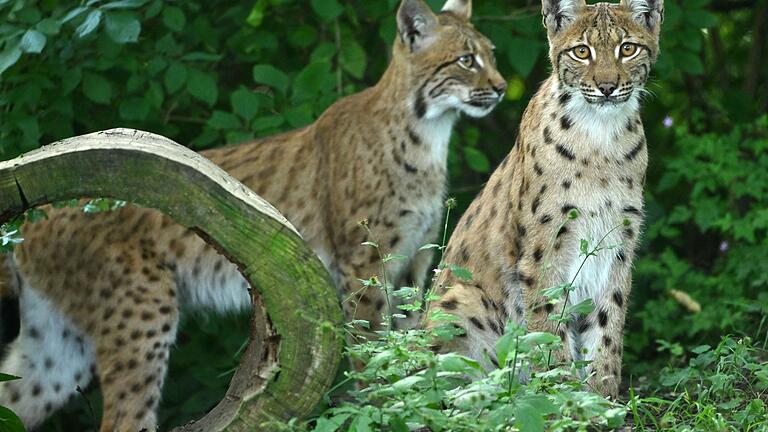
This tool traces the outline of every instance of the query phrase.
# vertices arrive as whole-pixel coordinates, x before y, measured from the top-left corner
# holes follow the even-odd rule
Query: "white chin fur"
[[[492,105],[486,108],[481,108],[469,105],[464,104],[460,110],[467,115],[474,118],[479,118],[487,116],[491,112],[492,112],[496,105]]]
[[[637,88],[626,102],[614,104],[605,104],[589,103],[580,91],[571,92],[572,96],[565,107],[564,112],[568,114],[575,126],[583,131],[598,144],[603,144],[612,142],[615,136],[625,128],[628,120],[639,110],[639,103]]]

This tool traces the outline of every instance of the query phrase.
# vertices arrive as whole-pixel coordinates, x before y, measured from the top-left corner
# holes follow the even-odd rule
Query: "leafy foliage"
[[[336,0],[290,0],[212,1],[111,0],[65,1],[0,0],[0,129],[0,158],[7,159],[57,139],[117,126],[134,127],[158,133],[199,150],[308,125],[334,100],[375,83],[384,69],[395,33],[394,11],[399,0],[344,2]],[[637,260],[625,355],[625,381],[652,380],[667,359],[656,350],[659,340],[676,347],[716,344],[723,332],[752,337],[763,349],[768,338],[766,237],[768,233],[766,157],[768,142],[768,63],[766,29],[757,24],[768,12],[768,1],[734,2],[715,0],[667,0],[661,55],[649,89],[653,94],[643,111],[652,159],[647,181],[647,232]],[[464,210],[512,146],[522,111],[549,69],[546,42],[536,0],[487,0],[475,2],[475,24],[496,44],[499,69],[509,78],[507,101],[485,120],[461,122],[450,145],[449,170],[458,213]],[[182,347],[205,346],[205,350],[176,351],[171,358],[179,360],[167,382],[165,422],[176,425],[192,416],[192,408],[204,411],[224,392],[226,378],[213,379],[227,368],[216,359],[231,361],[237,345],[223,339],[245,340],[246,330],[238,319],[210,334],[193,328],[181,329]],[[77,430],[94,421],[83,399],[77,399],[78,415],[59,416],[48,423],[49,430]],[[708,408],[688,386],[661,387],[687,396],[677,406]],[[0,231],[3,252],[22,237],[17,220]],[[184,395],[196,388],[210,397],[209,403],[188,403],[189,411],[179,410]],[[422,420],[433,406],[422,400],[409,411]],[[531,389],[490,393],[518,401]],[[551,395],[543,390],[530,405],[544,408]],[[439,358],[433,355],[429,373],[446,372]],[[383,407],[371,407],[368,417],[376,423]],[[385,341],[393,350],[404,343],[396,338]],[[761,411],[759,406],[746,403],[734,408]],[[480,380],[491,386],[498,384],[489,374]],[[103,201],[94,209],[105,210],[113,205]],[[437,10],[443,0],[428,1]],[[383,352],[390,348],[378,346],[368,350]],[[680,428],[698,428],[682,421]],[[216,372],[204,367],[219,363]],[[405,388],[396,395],[414,394]],[[436,408],[435,419],[446,414]],[[363,431],[367,421],[357,420]],[[409,388],[422,389],[418,381]],[[488,409],[479,417],[489,419]]]

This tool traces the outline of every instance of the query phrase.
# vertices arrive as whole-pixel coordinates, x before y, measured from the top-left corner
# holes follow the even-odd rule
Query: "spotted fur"
[[[387,274],[401,285],[422,284],[432,257],[417,248],[434,240],[439,228],[446,183],[447,148],[452,126],[461,113],[476,117],[487,115],[502,98],[507,84],[495,69],[491,43],[470,25],[471,2],[450,0],[439,15],[432,12],[422,0],[404,0],[397,15],[399,35],[395,43],[391,63],[378,85],[336,102],[312,126],[255,142],[208,151],[204,154],[276,206],[299,230],[330,271],[344,298],[347,318],[369,320],[374,330],[378,328],[386,301],[379,289],[362,289],[358,280],[380,272],[378,253],[360,244],[370,238],[357,222],[365,219],[385,252],[406,256],[407,260],[388,262]],[[34,428],[96,375],[105,398],[101,431],[155,430],[156,412],[170,348],[174,342],[180,308],[201,308],[225,312],[250,307],[247,283],[232,264],[194,234],[156,211],[130,206],[111,213],[86,214],[77,209],[46,208],[50,219],[24,227],[25,238],[2,275],[2,286],[15,285],[21,297],[21,332],[0,368],[2,372],[21,376],[23,380],[0,384],[0,404],[19,412],[27,428]]]
[[[624,323],[631,286],[631,267],[643,220],[643,188],[648,157],[638,101],[658,50],[658,30],[663,10],[662,1],[585,4],[582,0],[543,0],[543,16],[548,31],[553,74],[542,86],[524,113],[518,141],[460,221],[446,249],[445,262],[469,269],[474,274],[471,282],[461,280],[447,269],[440,274],[436,287],[442,299],[432,307],[454,315],[465,334],[438,348],[462,352],[480,361],[496,363],[494,345],[509,319],[534,331],[547,331],[561,335],[565,348],[555,356],[559,362],[568,364],[573,360],[592,361],[584,372],[590,385],[602,394],[616,396],[620,379]],[[566,327],[548,319],[549,314],[563,309],[563,299],[548,302],[541,290],[572,282],[574,287],[566,300],[573,305],[592,298],[597,309],[585,316],[574,316]],[[628,42],[636,43],[642,51],[631,58],[618,56],[617,48]],[[586,260],[579,247],[582,239],[601,250]],[[600,84],[607,80],[615,80],[614,89],[600,90]],[[574,54],[574,49],[583,45],[589,50]],[[577,58],[590,53],[587,62]],[[624,52],[636,54],[626,47]]]

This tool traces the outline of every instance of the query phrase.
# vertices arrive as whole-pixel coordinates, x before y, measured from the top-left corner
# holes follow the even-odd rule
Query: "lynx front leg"
[[[176,289],[168,272],[157,269],[137,276],[131,280],[132,287],[115,287],[114,294],[121,299],[102,311],[102,323],[96,349],[97,366],[104,400],[104,414],[101,427],[101,432],[114,431],[134,432],[143,430],[156,431],[156,412],[166,371],[170,347],[174,340],[178,323]]]
[[[586,318],[587,328],[581,335],[582,345],[582,351],[584,359],[593,361],[587,369],[590,386],[596,391],[606,396],[617,397],[621,378],[622,359],[623,349],[623,332],[628,300],[631,288],[631,279],[630,266],[628,262],[621,262],[612,271],[606,288],[595,301],[596,309]]]

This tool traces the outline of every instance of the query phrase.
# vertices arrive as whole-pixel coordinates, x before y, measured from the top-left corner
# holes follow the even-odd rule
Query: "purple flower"
[[[729,249],[729,243],[726,241],[722,241],[719,247],[720,252],[724,253],[728,251]]]
[[[668,116],[664,118],[663,123],[664,127],[666,128],[670,128],[674,125],[674,121],[672,117]]]

